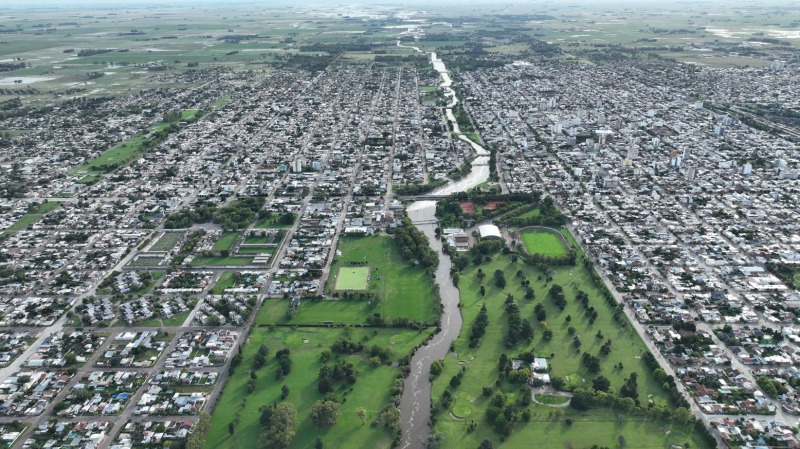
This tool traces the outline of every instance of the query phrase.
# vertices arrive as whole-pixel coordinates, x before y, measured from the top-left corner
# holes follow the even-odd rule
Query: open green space
[[[535,400],[542,404],[551,405],[559,405],[567,403],[569,401],[569,397],[563,396],[559,396],[543,394],[535,394]]]
[[[95,183],[98,182],[103,179],[103,176],[99,174],[89,174],[76,181],[80,184],[86,184],[90,185]]]
[[[164,318],[157,316],[150,319],[135,323],[139,326],[154,327],[167,327],[182,326],[192,311],[188,311],[173,316],[169,318]]]
[[[308,325],[316,325],[328,323],[345,324],[363,324],[369,314],[374,313],[375,306],[367,301],[315,300],[302,300],[300,305],[296,308],[295,315],[292,319],[288,319],[288,314],[290,302],[288,299],[270,299],[265,301],[256,319],[256,324],[262,325],[281,324]]]
[[[540,254],[544,256],[558,257],[566,255],[567,252],[561,239],[555,232],[539,229],[532,229],[521,232],[520,237],[528,253],[533,254]]]
[[[340,239],[337,249],[342,255],[335,258],[330,273],[339,273],[339,268],[356,263],[365,263],[369,265],[370,275],[369,285],[366,291],[377,296],[380,303],[370,313],[380,313],[384,319],[407,318],[413,321],[433,321],[438,297],[430,277],[423,268],[411,264],[405,260],[397,244],[392,237],[382,235],[362,237],[352,237],[346,236]],[[327,282],[328,294],[333,293],[339,279],[335,276],[330,276]]]
[[[241,246],[237,249],[236,254],[273,254],[277,248],[271,247],[247,247]]]
[[[291,214],[292,218],[291,221],[285,219],[281,219],[281,216],[275,215],[271,216],[271,217],[258,220],[254,226],[254,228],[259,229],[282,229],[291,228],[297,219],[297,214]]]
[[[37,222],[47,213],[57,208],[62,203],[59,201],[48,201],[39,205],[36,210],[28,214],[24,215],[15,223],[8,228],[8,231],[20,231]]]
[[[336,287],[335,285],[336,290],[366,290],[368,286],[369,274],[369,267],[343,267],[345,266],[339,268],[337,276]]]
[[[213,244],[212,250],[217,251],[226,251],[230,249],[234,244],[239,234],[238,232],[232,231],[226,231],[222,232],[218,240]]]
[[[232,287],[235,283],[235,273],[232,271],[225,271],[211,290],[210,293],[216,295],[222,294],[227,289]]]
[[[189,264],[191,266],[240,266],[252,264],[253,258],[251,257],[242,257],[230,256],[226,257],[206,256],[195,256]]]
[[[433,382],[432,399],[437,419],[434,429],[444,434],[444,447],[477,447],[484,438],[490,438],[498,448],[529,448],[534,440],[537,448],[560,449],[567,447],[584,448],[593,445],[616,447],[619,434],[638,448],[666,448],[689,441],[694,448],[708,447],[692,428],[658,418],[647,418],[600,406],[582,412],[569,407],[560,409],[532,404],[519,407],[519,412],[527,408],[532,413],[530,422],[519,421],[513,424],[511,433],[500,446],[501,436],[487,417],[493,395],[500,392],[509,395],[509,401],[531,393],[529,387],[513,383],[498,369],[498,359],[503,353],[511,360],[526,352],[547,359],[551,377],[564,379],[565,388],[591,387],[593,378],[601,375],[609,379],[612,390],[618,392],[631,373],[636,373],[638,380],[637,392],[643,408],[651,401],[656,407],[672,409],[668,395],[641,358],[648,350],[624,315],[614,319],[614,307],[606,303],[604,286],[595,283],[590,271],[582,265],[582,253],[578,252],[579,260],[575,266],[552,266],[546,274],[529,265],[513,262],[511,256],[497,253],[479,265],[469,264],[460,274],[461,310],[465,324],[450,353],[444,358],[444,370]],[[513,297],[521,317],[530,321],[534,335],[531,342],[523,339],[508,347],[509,314],[504,303],[510,293]],[[487,307],[488,324],[478,346],[470,348],[470,333],[483,304]],[[463,421],[451,418],[464,404],[457,399],[466,394],[472,397],[470,422],[474,420],[478,428],[469,433]],[[567,302],[561,311],[548,293],[554,283],[562,286]],[[600,373],[591,373],[582,361],[584,351],[599,358]],[[587,310],[576,297],[579,290],[588,294],[588,304],[599,313],[593,322]],[[493,273],[501,269],[507,281],[505,288],[497,287]],[[450,387],[450,380],[464,368],[464,372],[458,388]],[[445,409],[441,398],[447,389],[455,398]],[[526,291],[523,281],[528,282],[535,294],[535,299],[525,299]],[[600,349],[608,339],[611,343],[610,353],[602,356]],[[541,321],[535,311],[539,303],[547,315]],[[493,390],[489,396],[483,394],[486,386]],[[575,336],[582,342],[578,350],[575,346]],[[478,268],[487,276],[479,281]],[[546,329],[553,333],[549,339],[544,337]],[[482,284],[486,295],[480,294]]]
[[[391,350],[391,360],[396,360],[410,353],[413,348],[426,339],[432,330],[422,332],[393,329],[332,329],[302,328],[257,328],[253,330],[243,350],[243,360],[230,378],[212,416],[212,426],[205,447],[209,449],[256,448],[261,429],[259,408],[281,402],[281,388],[285,385],[290,389],[286,401],[292,403],[297,412],[298,427],[291,448],[312,448],[318,436],[327,447],[390,449],[392,436],[383,428],[369,425],[391,401],[391,390],[396,377],[401,373],[398,367],[372,364],[364,352],[346,355],[333,352],[329,366],[339,360],[352,363],[358,373],[355,384],[349,386],[344,383],[336,384],[333,394],[343,402],[337,423],[329,428],[316,428],[310,420],[311,405],[321,397],[317,385],[322,353],[331,350],[329,345],[340,337],[359,342],[368,347],[375,345]],[[262,344],[270,348],[264,367],[256,369],[255,391],[248,392],[247,384],[257,351]],[[291,371],[283,380],[276,380],[278,364],[274,353],[284,348],[290,350]],[[228,426],[238,415],[239,419],[232,436],[228,430]],[[363,423],[355,411],[360,408],[366,410]]]

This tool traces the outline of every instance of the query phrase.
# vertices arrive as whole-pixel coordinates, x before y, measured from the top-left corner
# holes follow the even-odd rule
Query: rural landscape
[[[0,6],[0,440],[11,449],[320,449],[325,448],[780,449],[800,446],[800,7],[794,2],[485,2],[187,1],[33,2]]]

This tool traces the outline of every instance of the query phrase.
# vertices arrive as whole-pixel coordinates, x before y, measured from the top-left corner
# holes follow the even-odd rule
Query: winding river
[[[449,351],[450,344],[457,338],[462,326],[462,319],[459,308],[459,291],[453,284],[450,276],[451,260],[442,251],[442,243],[434,236],[436,201],[416,201],[408,207],[407,212],[414,225],[427,236],[433,249],[439,254],[440,261],[435,274],[435,280],[438,285],[443,308],[441,320],[441,330],[428,343],[417,350],[410,363],[411,371],[404,383],[404,389],[400,404],[402,437],[399,447],[405,449],[424,449],[430,429],[428,423],[430,416],[431,394],[431,383],[429,377],[430,364],[435,360],[443,359]],[[442,81],[439,85],[449,99],[445,112],[452,129],[459,139],[471,145],[476,154],[470,173],[457,181],[451,182],[431,192],[432,195],[446,195],[467,190],[488,180],[489,176],[489,151],[471,140],[462,133],[454,116],[452,108],[457,104],[458,100],[455,94],[450,88],[452,81],[443,61],[432,51],[431,60],[434,69],[440,74]],[[421,52],[420,48],[404,46],[398,40],[397,45]]]

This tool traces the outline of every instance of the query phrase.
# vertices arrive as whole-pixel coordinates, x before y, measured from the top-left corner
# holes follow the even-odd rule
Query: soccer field
[[[336,284],[336,290],[366,290],[368,286],[369,276],[370,271],[368,267],[341,267],[338,272]]]

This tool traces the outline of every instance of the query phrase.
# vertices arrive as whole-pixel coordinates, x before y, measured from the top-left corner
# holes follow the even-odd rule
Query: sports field
[[[529,254],[540,254],[544,256],[558,257],[566,255],[566,250],[563,243],[558,235],[554,232],[538,229],[532,229],[521,232],[521,239],[526,249]]]
[[[340,267],[337,275],[336,286],[336,290],[366,290],[368,286],[370,267]]]

